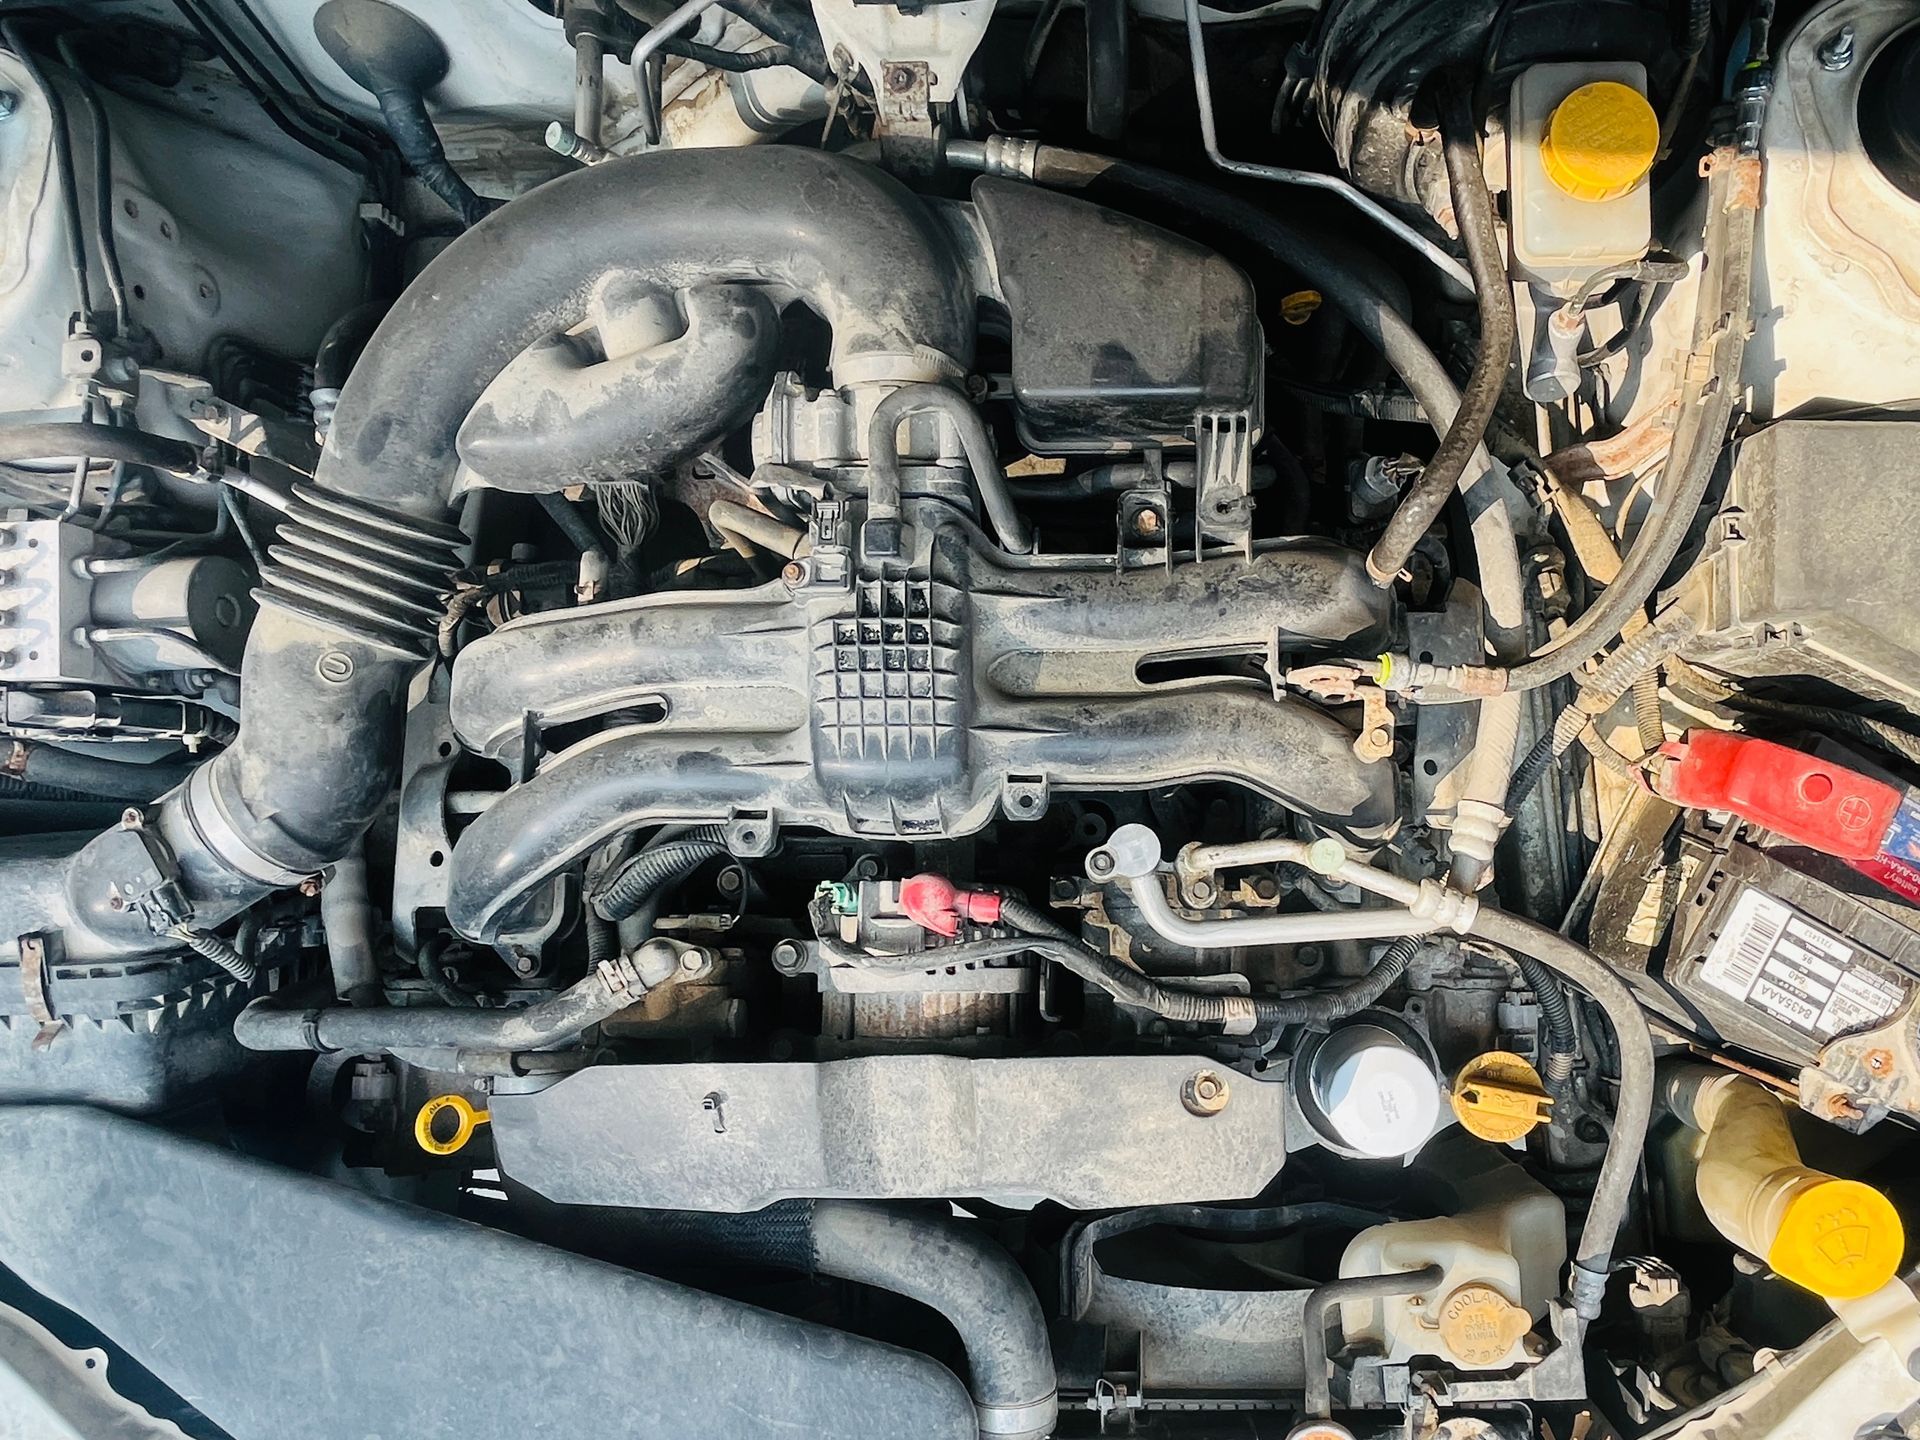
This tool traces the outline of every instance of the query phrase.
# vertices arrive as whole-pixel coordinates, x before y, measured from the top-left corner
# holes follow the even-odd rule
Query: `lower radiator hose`
[[[655,1213],[651,1227],[664,1249],[699,1260],[728,1259],[791,1269],[852,1281],[913,1299],[935,1310],[952,1323],[965,1348],[982,1440],[1040,1440],[1051,1434],[1057,1414],[1057,1384],[1045,1318],[1030,1282],[1009,1253],[974,1225],[923,1211],[856,1201],[787,1201],[747,1215],[676,1211]]]

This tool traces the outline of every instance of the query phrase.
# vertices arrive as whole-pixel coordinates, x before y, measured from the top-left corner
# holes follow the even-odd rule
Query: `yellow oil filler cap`
[[[1482,1140],[1505,1144],[1519,1140],[1550,1118],[1552,1103],[1535,1068],[1523,1056],[1507,1051],[1491,1051],[1474,1058],[1458,1073],[1450,1094],[1453,1111],[1463,1128]]]
[[[1650,171],[1658,151],[1659,121],[1648,100],[1634,87],[1614,80],[1584,84],[1569,95],[1551,113],[1541,140],[1540,155],[1546,175],[1561,191],[1576,199],[1597,202],[1614,199],[1633,190]]]
[[[1814,1175],[1787,1203],[1765,1259],[1777,1274],[1828,1299],[1852,1299],[1872,1293],[1888,1283],[1897,1272],[1904,1252],[1904,1228],[1895,1207],[1878,1189],[1858,1181]]]

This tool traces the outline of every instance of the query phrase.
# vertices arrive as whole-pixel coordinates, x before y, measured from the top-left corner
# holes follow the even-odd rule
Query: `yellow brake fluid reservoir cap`
[[[1859,1181],[1823,1177],[1790,1199],[1766,1258],[1777,1274],[1828,1299],[1850,1299],[1870,1294],[1885,1285],[1896,1273],[1904,1253],[1904,1228],[1895,1207],[1880,1191]]]
[[[1631,191],[1650,171],[1658,150],[1659,120],[1647,99],[1632,86],[1615,81],[1598,81],[1574,89],[1550,114],[1541,143],[1541,157],[1546,174],[1558,188],[1573,198],[1596,202],[1614,199]]]

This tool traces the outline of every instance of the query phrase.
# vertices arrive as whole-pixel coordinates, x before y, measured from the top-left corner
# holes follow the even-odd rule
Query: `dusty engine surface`
[[[1904,530],[1915,436],[1920,26],[1898,0],[937,0],[178,0],[173,8],[88,1],[0,12],[0,1207],[0,1431],[234,1440],[621,1434],[650,1439],[1687,1440],[1909,1435],[1920,1428],[1920,1301],[1903,1271],[1920,1111],[1920,686]]]

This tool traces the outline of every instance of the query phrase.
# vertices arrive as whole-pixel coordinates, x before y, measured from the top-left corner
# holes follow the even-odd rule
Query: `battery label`
[[[1704,964],[1700,977],[1708,984],[1775,1017],[1821,1041],[1892,1016],[1905,998],[1904,989],[1859,963],[1860,950],[1834,932],[1809,919],[1785,903],[1751,886],[1745,886]]]

